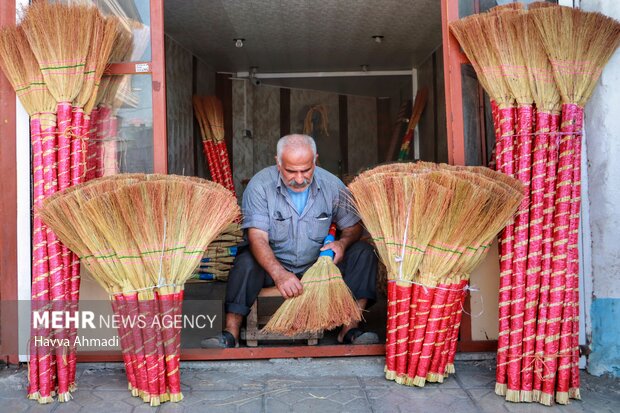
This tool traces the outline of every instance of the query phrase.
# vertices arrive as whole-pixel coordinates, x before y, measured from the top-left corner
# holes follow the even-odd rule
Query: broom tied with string
[[[383,167],[377,167],[358,176],[349,186],[354,198],[355,207],[372,237],[380,257],[388,269],[388,319],[386,345],[386,379],[406,380],[408,356],[411,295],[414,289],[411,282],[432,235],[446,211],[448,200],[451,195],[450,191],[407,171],[390,171]],[[409,164],[401,164],[405,169]]]
[[[220,170],[222,175],[222,184],[234,193],[235,191],[232,172],[225,138],[224,115],[222,103],[216,96],[206,96],[203,101],[209,127],[215,143],[215,154],[217,161],[219,161]]]
[[[510,401],[519,401],[521,386],[521,353],[523,341],[524,319],[527,271],[527,261],[529,238],[529,214],[532,146],[531,140],[533,113],[533,101],[524,56],[518,39],[523,35],[515,29],[514,20],[522,13],[518,11],[500,13],[486,17],[484,26],[488,28],[492,46],[499,61],[509,91],[516,101],[517,107],[517,118],[515,124],[517,131],[515,142],[516,149],[515,176],[524,186],[524,198],[515,218],[515,231],[514,254],[512,265],[511,313],[508,358],[508,381],[506,399]]]
[[[194,112],[200,127],[203,146],[203,150],[206,156],[212,180],[215,182],[222,183],[222,175],[219,162],[215,154],[215,147],[214,138],[212,137],[203,103],[203,98],[199,96],[193,96],[192,101],[193,102]]]
[[[565,7],[537,9],[532,12],[543,44],[551,62],[556,82],[562,97],[562,114],[560,150],[556,205],[554,224],[562,230],[554,232],[554,248],[552,284],[561,284],[566,290],[569,302],[565,305],[555,305],[553,294],[546,334],[548,338],[545,348],[546,357],[560,355],[559,361],[555,357],[545,364],[541,403],[550,404],[553,398],[556,365],[558,370],[558,380],[555,399],[558,403],[567,403],[570,395],[578,397],[578,375],[571,381],[570,372],[578,373],[574,349],[578,331],[574,318],[575,304],[578,300],[578,254],[576,233],[579,223],[581,147],[580,133],[574,126],[583,124],[581,109],[592,93],[603,67],[617,47],[620,40],[620,24],[614,20],[598,13],[589,13]],[[556,299],[564,299],[563,291],[558,291]]]
[[[333,262],[334,252],[329,249],[320,252],[318,259],[304,274],[301,280],[303,292],[300,296],[288,299],[284,303],[274,314],[263,330],[267,332],[277,333],[290,336],[307,332],[318,332],[353,323],[362,320],[361,310],[343,279],[339,269]],[[323,247],[335,241],[336,231],[336,225],[332,224],[324,241]]]
[[[0,32],[0,66],[5,74],[30,117],[32,154],[33,196],[33,202],[35,206],[39,205],[45,196],[45,184],[43,170],[43,153],[41,139],[42,135],[40,113],[45,109],[43,85],[38,85],[36,79],[32,77],[31,65],[27,60],[36,62],[29,49],[23,49],[24,44],[28,45],[21,28],[7,27]],[[33,220],[32,243],[33,247],[32,264],[32,298],[34,306],[38,311],[43,311],[49,298],[49,274],[46,241],[46,229],[39,216],[35,215]],[[39,384],[39,377],[46,377],[50,375],[43,370],[39,376],[39,357],[48,357],[38,353],[38,348],[32,340],[30,346],[29,383],[28,398],[36,400],[40,399]],[[33,328],[31,336],[44,336],[43,331]]]
[[[496,143],[497,170],[510,176],[514,176],[514,100],[509,90],[501,70],[501,65],[496,57],[493,45],[487,35],[490,28],[485,16],[474,15],[466,18],[450,23],[450,29],[459,42],[478,75],[478,79],[497,106],[497,119],[500,124],[495,126],[499,133],[496,137]],[[499,328],[496,379],[496,393],[505,395],[507,388],[507,378],[508,354],[510,346],[510,313],[514,228],[514,224],[508,224],[502,233],[500,239],[500,279],[499,302]]]

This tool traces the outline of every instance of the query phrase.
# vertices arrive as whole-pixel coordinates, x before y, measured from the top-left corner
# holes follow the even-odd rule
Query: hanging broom
[[[575,127],[582,124],[583,107],[591,95],[602,70],[620,42],[620,24],[614,20],[598,13],[588,13],[566,7],[540,8],[532,12],[543,44],[551,62],[556,82],[562,97],[562,121],[557,190],[554,219],[555,224],[551,284],[551,303],[546,333],[544,377],[540,402],[549,406],[555,396],[556,403],[566,404],[571,396],[579,399],[578,354],[578,316],[575,312],[578,299],[578,264],[577,233],[579,224],[581,157],[581,134]],[[556,389],[555,382],[556,368],[558,373]]]
[[[304,274],[301,280],[304,292],[299,296],[286,300],[275,313],[265,327],[263,331],[292,336],[307,332],[320,332],[324,330],[329,330],[342,325],[346,325],[362,320],[361,311],[351,292],[342,278],[340,271],[333,261],[333,250],[326,250],[321,252],[317,261]],[[332,224],[323,245],[327,245],[335,240],[336,226]]]

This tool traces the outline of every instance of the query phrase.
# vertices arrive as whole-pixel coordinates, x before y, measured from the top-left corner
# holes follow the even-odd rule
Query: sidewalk
[[[63,404],[55,403],[43,406],[25,399],[27,368],[0,369],[0,412],[87,412],[106,413],[143,412],[318,412],[422,412],[426,413],[513,412],[620,412],[620,380],[594,377],[582,372],[582,402],[576,401],[567,406],[546,407],[536,404],[510,404],[494,394],[494,361],[459,361],[456,365],[457,374],[440,385],[430,384],[423,388],[410,388],[386,381],[383,377],[383,357],[362,357],[356,358],[305,359],[216,362],[192,362],[182,364],[182,381],[185,400],[178,404],[166,403],[157,408],[151,408],[129,394],[122,364],[83,364],[78,367],[78,391],[74,393],[74,400]]]

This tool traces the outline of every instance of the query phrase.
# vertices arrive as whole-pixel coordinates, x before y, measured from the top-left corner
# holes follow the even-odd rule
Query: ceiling
[[[164,4],[165,32],[216,70],[222,72],[248,71],[251,66],[258,66],[258,72],[360,71],[360,65],[367,64],[370,70],[399,70],[410,69],[422,63],[441,43],[440,1],[433,0],[253,0],[166,0]],[[245,45],[241,48],[235,48],[233,38],[245,38]],[[372,38],[373,34],[385,36],[383,43],[376,43]]]

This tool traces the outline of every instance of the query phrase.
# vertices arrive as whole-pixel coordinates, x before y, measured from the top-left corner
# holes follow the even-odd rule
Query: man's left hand
[[[331,249],[334,253],[334,263],[337,264],[341,261],[344,256],[345,251],[345,247],[341,241],[337,240],[332,242],[321,248],[321,251],[323,251]]]

